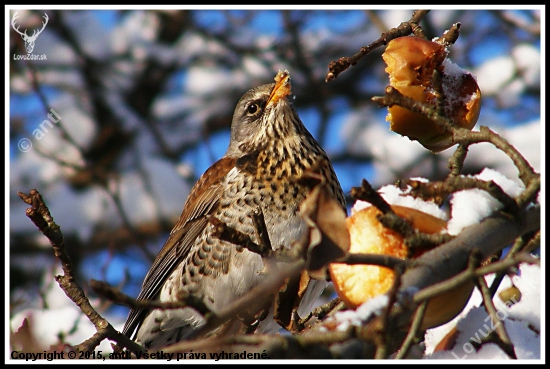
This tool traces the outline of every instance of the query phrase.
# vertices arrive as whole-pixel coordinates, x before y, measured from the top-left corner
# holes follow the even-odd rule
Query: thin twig
[[[531,251],[526,247],[534,242],[540,244],[540,229],[531,240],[527,244],[527,237],[525,236],[518,237],[507,254],[504,260],[511,259],[515,256],[522,251],[527,254]],[[491,296],[494,296],[501,282],[506,274],[506,271],[497,272],[490,287]]]
[[[534,170],[527,160],[506,140],[485,126],[481,126],[479,131],[471,131],[465,128],[456,127],[452,120],[439,114],[434,106],[430,104],[417,101],[400,93],[395,87],[389,86],[386,89],[386,95],[373,97],[372,100],[382,106],[390,107],[396,105],[400,106],[416,113],[420,113],[435,123],[442,131],[452,133],[452,142],[462,144],[468,146],[476,143],[487,142],[491,143],[498,149],[504,152],[513,161],[519,172],[519,177],[527,188],[531,181],[539,176]]]
[[[38,227],[39,231],[47,237],[51,244],[56,257],[61,263],[64,274],[54,277],[61,288],[65,293],[80,309],[85,315],[95,326],[97,333],[91,338],[79,344],[74,346],[78,351],[89,352],[93,351],[102,340],[106,338],[116,340],[119,344],[132,350],[142,350],[141,346],[128,339],[114,329],[108,321],[104,318],[93,308],[76,279],[76,274],[72,263],[64,245],[64,238],[60,228],[54,221],[39,192],[33,189],[28,195],[18,192],[21,199],[31,207],[26,210],[27,217]]]
[[[393,213],[391,207],[377,191],[375,191],[367,180],[363,179],[361,183],[361,187],[351,187],[351,195],[354,199],[365,201],[371,204],[379,209],[383,213]]]
[[[393,324],[390,320],[392,308],[397,300],[397,293],[401,284],[401,277],[404,270],[399,267],[394,268],[395,277],[392,286],[387,293],[389,299],[386,308],[382,311],[381,318],[382,325],[380,326],[381,330],[378,335],[377,339],[375,339],[376,347],[375,359],[386,359],[388,355],[388,346],[390,339],[390,333],[392,330]]]
[[[493,328],[499,339],[497,343],[503,350],[509,356],[513,359],[517,359],[514,349],[514,347],[508,335],[504,326],[498,317],[496,309],[492,301],[492,296],[485,280],[484,276],[479,276],[476,281],[479,289],[480,289],[485,307],[491,318],[491,328]]]
[[[418,335],[424,316],[428,302],[426,299],[418,308],[415,313],[413,321],[411,327],[408,332],[406,337],[401,347],[397,353],[395,359],[404,359],[407,355],[412,345],[416,339]]]
[[[90,281],[90,286],[95,293],[117,304],[136,309],[154,310],[152,309],[169,310],[180,309],[189,307],[194,309],[204,316],[214,313],[206,306],[203,300],[199,299],[193,295],[179,295],[177,301],[168,301],[164,302],[153,300],[138,300],[134,299],[101,281],[93,280]]]
[[[500,202],[509,213],[516,216],[520,213],[520,208],[514,199],[504,192],[500,186],[493,181],[486,181],[467,176],[458,176],[450,175],[442,182],[424,182],[413,180],[405,181],[405,183],[411,186],[409,194],[415,197],[419,197],[425,200],[436,198],[441,199],[446,198],[452,194],[462,190],[477,189],[483,190]]]
[[[386,267],[391,269],[395,269],[397,267],[406,268],[411,265],[412,262],[408,260],[395,257],[389,255],[375,254],[371,254],[349,253],[343,258],[336,261],[337,263],[341,263],[351,265],[363,264],[364,265],[374,265]]]
[[[273,251],[269,244],[265,244],[266,240],[259,238],[262,244],[258,244],[253,241],[249,235],[230,227],[212,215],[209,219],[209,222],[214,225],[214,236],[222,240],[233,244],[239,247],[243,247],[252,252],[260,255],[263,257],[269,257]]]
[[[448,291],[456,288],[469,281],[471,281],[478,277],[488,274],[502,271],[506,271],[510,268],[514,267],[523,262],[531,264],[540,264],[540,260],[524,253],[520,253],[511,258],[502,260],[485,266],[481,266],[473,270],[466,270],[449,279],[427,287],[415,293],[414,300],[417,304],[442,294]]]
[[[314,317],[320,320],[324,319],[327,316],[332,312],[337,311],[343,306],[341,299],[338,297],[314,309],[304,318],[299,321],[299,326],[304,327]]]
[[[356,65],[360,59],[367,55],[374,50],[386,44],[393,39],[400,37],[409,35],[414,32],[418,37],[422,31],[419,25],[420,22],[429,11],[430,10],[415,10],[409,21],[401,23],[398,27],[392,29],[387,32],[382,34],[381,37],[367,46],[362,47],[360,51],[351,57],[342,57],[336,61],[329,62],[329,71],[325,78],[325,82],[329,82],[338,77],[338,75],[352,66]]]
[[[193,332],[192,337],[194,338],[201,337],[218,327],[237,315],[245,309],[250,310],[258,310],[264,307],[265,299],[270,297],[273,293],[277,291],[287,278],[295,275],[303,270],[306,264],[304,260],[298,260],[294,262],[286,265],[280,269],[278,275],[273,275],[255,287],[247,293],[232,303],[214,316],[207,320],[207,323],[199,329]],[[175,344],[172,350],[177,350],[177,344]]]

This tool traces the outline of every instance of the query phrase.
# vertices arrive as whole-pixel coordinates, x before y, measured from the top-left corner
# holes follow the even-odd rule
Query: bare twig
[[[527,160],[506,140],[486,127],[481,126],[479,131],[471,131],[465,128],[456,127],[452,120],[439,114],[434,106],[413,99],[400,93],[396,88],[389,86],[386,89],[386,95],[379,97],[373,97],[372,100],[383,106],[390,107],[394,105],[400,106],[414,112],[419,113],[431,120],[440,127],[443,131],[452,133],[452,142],[468,146],[476,143],[487,142],[491,143],[496,147],[508,155],[518,169],[520,178],[526,187],[529,187],[531,181],[536,179],[540,175],[536,173]],[[465,156],[461,154],[457,158],[462,158]]]
[[[405,359],[412,345],[417,338],[420,330],[421,324],[423,320],[427,305],[428,301],[427,300],[420,304],[414,315],[413,321],[405,339],[401,347],[398,351],[395,357],[397,359]]]
[[[492,301],[492,296],[485,280],[484,276],[479,276],[476,281],[476,283],[482,295],[485,307],[491,318],[491,327],[494,327],[494,331],[497,335],[499,339],[497,343],[503,350],[509,356],[513,359],[517,359],[516,355],[514,351],[514,347],[509,337],[503,324],[498,324],[499,320],[496,309]]]
[[[264,215],[260,206],[254,213],[252,218],[255,230],[256,230],[257,236],[260,243],[260,248],[262,252],[260,255],[262,255],[268,251],[275,249],[271,243],[271,242],[265,221]]]
[[[300,320],[299,325],[303,327],[314,317],[321,320],[333,312],[341,309],[345,306],[339,297],[337,297],[326,303],[314,309],[304,318]]]
[[[266,299],[279,289],[286,279],[297,274],[303,270],[306,264],[304,260],[298,260],[282,267],[277,275],[273,275],[261,283],[237,300],[232,303],[224,309],[208,320],[206,324],[192,334],[192,338],[196,338],[201,337],[238,315],[244,310],[254,311],[258,311],[264,307]],[[178,344],[171,346],[171,352],[179,351]]]
[[[515,258],[518,253],[522,252],[525,254],[529,254],[532,250],[527,246],[535,244],[540,244],[540,229],[531,240],[527,243],[528,236],[524,235],[518,237],[513,245],[507,254],[504,260]],[[499,286],[507,271],[508,270],[503,270],[496,273],[490,288],[491,296],[494,296]]]
[[[390,289],[387,293],[389,297],[386,308],[382,312],[380,320],[382,322],[378,334],[375,338],[376,348],[375,359],[386,359],[391,350],[389,346],[393,332],[394,324],[390,320],[392,309],[397,300],[397,295],[401,282],[401,277],[403,272],[402,268],[398,266],[394,270],[395,275],[393,283]]]
[[[456,176],[450,175],[442,182],[423,182],[414,180],[404,181],[411,186],[410,195],[421,198],[425,200],[436,198],[444,199],[453,193],[464,190],[473,189],[479,189],[488,193],[498,201],[503,204],[505,210],[514,215],[520,214],[520,209],[516,201],[504,192],[500,186],[493,181],[486,181],[471,177],[465,176]]]
[[[209,218],[209,222],[215,226],[215,236],[220,239],[238,246],[239,247],[244,247],[250,251],[260,255],[264,257],[268,257],[272,253],[273,249],[266,247],[270,245],[263,244],[264,240],[260,239],[263,243],[261,245],[254,242],[250,237],[250,236],[235,229],[229,227],[218,219],[213,216]]]
[[[448,161],[448,167],[450,170],[449,176],[459,176],[462,171],[463,166],[468,152],[469,146],[461,143],[460,142],[455,151],[451,157]]]
[[[336,262],[351,265],[363,264],[370,265],[376,265],[386,267],[391,269],[395,269],[396,267],[405,268],[412,265],[412,261],[402,259],[388,255],[378,254],[369,254],[349,253],[343,258],[338,260]]]
[[[368,181],[363,178],[361,187],[352,187],[351,191],[351,195],[356,199],[369,202],[381,211],[383,214],[377,216],[378,221],[387,228],[391,229],[402,235],[405,243],[411,250],[416,249],[425,249],[432,248],[439,244],[447,241],[452,237],[446,234],[426,234],[418,231],[406,220],[395,213],[391,207],[378,192],[374,190]],[[414,189],[419,187],[414,180],[406,183],[410,184]]]
[[[108,321],[104,318],[93,308],[76,279],[76,274],[69,256],[66,251],[64,243],[64,238],[60,228],[54,221],[38,190],[31,190],[29,195],[17,192],[21,199],[31,207],[26,210],[27,216],[49,240],[53,248],[55,256],[60,260],[64,274],[54,277],[65,293],[81,310],[94,325],[97,331],[93,337],[75,346],[78,351],[91,352],[103,339],[107,338],[115,340],[121,345],[130,349],[139,350],[142,348],[115,330]]]
[[[39,81],[38,74],[34,63],[27,61],[26,64],[30,70],[32,78],[31,80],[33,88],[37,94],[42,104],[46,114],[49,114],[52,109],[42,89],[41,85]],[[61,121],[56,123],[62,133],[62,137],[64,138],[72,145],[78,150],[82,157],[84,157],[83,153],[83,149],[74,139],[69,133]]]
[[[359,60],[377,48],[387,44],[390,41],[398,37],[410,35],[412,33],[418,36],[423,36],[419,23],[430,10],[415,10],[409,21],[401,23],[398,27],[393,28],[386,33],[382,33],[381,37],[367,46],[362,47],[360,51],[351,57],[342,57],[336,61],[329,62],[329,71],[325,78],[325,82],[329,82],[338,77],[338,75],[350,67],[356,65]]]
[[[508,271],[512,268],[523,262],[533,264],[537,264],[541,261],[527,254],[517,254],[515,257],[502,260],[485,266],[481,266],[473,270],[466,270],[444,281],[432,285],[421,290],[414,295],[414,300],[417,304],[442,294],[450,290],[454,289],[467,282],[473,280],[478,277],[497,272]]]
[[[203,300],[189,294],[180,294],[177,301],[165,302],[150,300],[137,300],[130,297],[125,294],[101,281],[91,280],[90,282],[90,286],[94,292],[114,302],[114,303],[126,306],[136,309],[145,309],[150,310],[155,309],[166,310],[181,309],[187,307],[192,308],[204,316],[206,316],[214,314],[206,305]]]
[[[363,179],[361,183],[361,187],[351,187],[351,194],[355,199],[365,201],[370,203],[374,206],[378,208],[382,213],[394,213],[390,206],[377,191],[375,191],[367,180]]]

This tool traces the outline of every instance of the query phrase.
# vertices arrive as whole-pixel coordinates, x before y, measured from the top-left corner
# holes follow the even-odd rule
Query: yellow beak
[[[280,99],[285,97],[291,94],[291,89],[290,76],[288,71],[282,71],[280,69],[274,79],[276,83],[273,89],[267,102],[267,105],[273,104],[277,103]]]

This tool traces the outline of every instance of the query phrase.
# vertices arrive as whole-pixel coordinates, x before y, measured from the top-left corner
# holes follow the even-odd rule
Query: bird
[[[300,205],[312,189],[297,179],[315,164],[326,182],[329,194],[347,211],[344,194],[328,156],[301,121],[294,106],[289,71],[278,71],[275,82],[250,89],[239,100],[233,114],[228,148],[224,156],[207,169],[192,188],[184,205],[181,215],[145,277],[137,301],[175,302],[182,291],[201,300],[211,312],[217,312],[256,286],[265,278],[264,261],[260,254],[218,238],[210,218],[214,217],[227,226],[249,236],[255,243],[259,242],[253,219],[254,213],[261,211],[272,248],[291,247],[308,229],[299,212]],[[188,338],[195,331],[205,324],[205,318],[192,307],[180,309],[131,309],[123,329],[124,334],[147,349],[161,348]],[[322,280],[311,280],[298,309],[299,315],[308,313],[329,282]],[[279,328],[270,315],[258,323],[257,332],[276,332]]]

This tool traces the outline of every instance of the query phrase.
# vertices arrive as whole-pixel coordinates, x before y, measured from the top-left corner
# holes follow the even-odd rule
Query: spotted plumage
[[[223,241],[215,236],[214,226],[208,219],[212,216],[232,228],[248,235],[255,243],[259,242],[253,219],[253,212],[262,211],[272,248],[289,247],[307,230],[304,221],[298,214],[299,206],[309,193],[311,188],[296,180],[318,160],[321,164],[321,172],[325,177],[334,197],[345,207],[344,195],[326,154],[303,125],[290,101],[290,78],[287,72],[278,72],[276,83],[260,86],[249,91],[239,100],[234,113],[229,147],[226,154],[206,171],[193,188],[184,206],[181,216],[145,278],[138,300],[176,301],[179,290],[184,290],[200,299],[214,312],[219,311],[254,287],[266,277],[261,256],[237,245]],[[134,309],[130,313],[123,332],[148,348],[157,348],[182,340],[204,323],[203,316],[191,308],[175,310],[148,310]],[[298,311],[299,315],[306,313],[327,284],[323,281],[311,281]],[[257,331],[273,331],[279,327],[269,315],[260,322]]]

